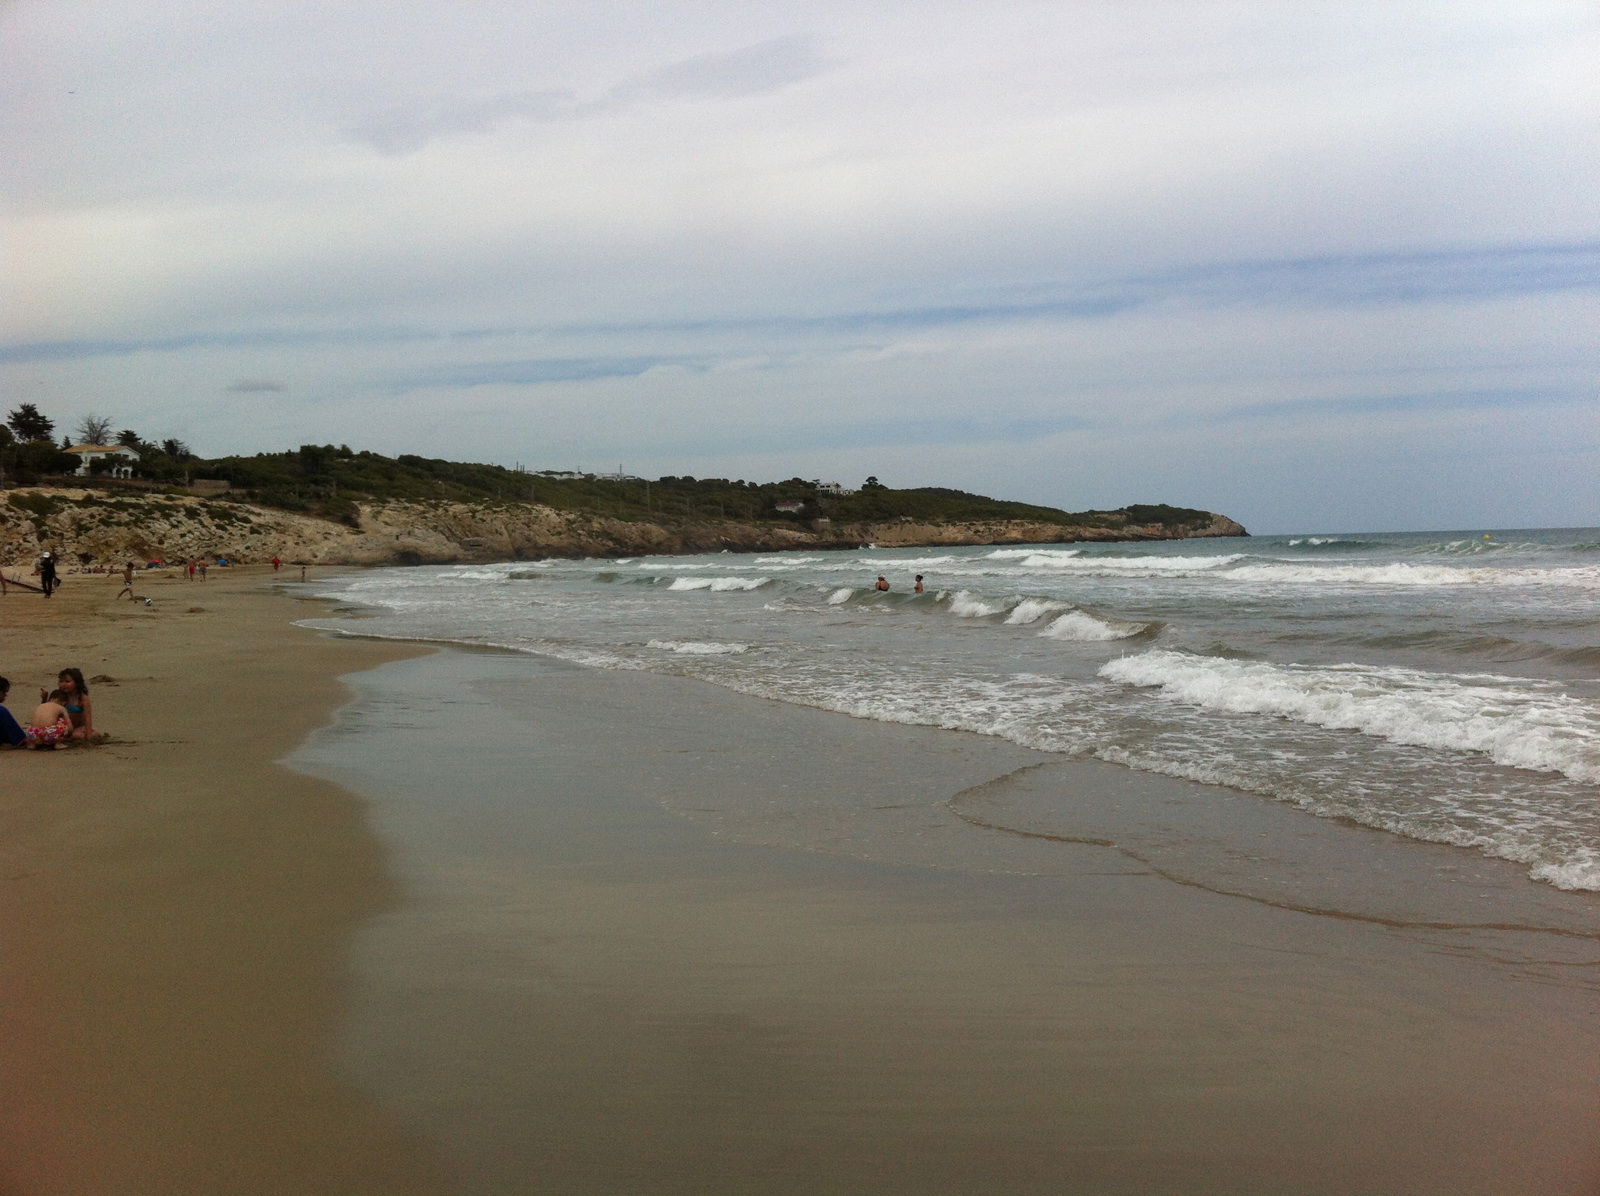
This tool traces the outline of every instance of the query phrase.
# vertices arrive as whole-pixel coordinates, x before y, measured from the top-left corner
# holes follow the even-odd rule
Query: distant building
[[[139,461],[138,452],[124,445],[95,445],[83,444],[70,447],[64,451],[78,456],[80,463],[74,472],[74,476],[89,476],[93,462],[105,460],[110,462],[109,468],[102,471],[110,476],[124,478],[132,477],[134,467]]]
[[[783,500],[775,503],[774,506],[775,510],[786,513],[797,513],[803,510],[805,505],[804,501],[798,500]]]
[[[844,496],[856,493],[855,488],[848,488],[837,482],[817,483],[817,489],[819,493],[835,496]]]

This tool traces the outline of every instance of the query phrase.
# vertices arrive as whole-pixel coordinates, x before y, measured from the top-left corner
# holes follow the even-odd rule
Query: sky
[[[214,456],[321,444],[545,469],[946,486],[1076,510],[1157,501],[1224,512],[1256,532],[1600,526],[1600,9],[1590,0],[871,0],[609,2],[605,0],[251,0],[6,0],[0,27],[0,410],[31,401],[67,435],[86,414]]]

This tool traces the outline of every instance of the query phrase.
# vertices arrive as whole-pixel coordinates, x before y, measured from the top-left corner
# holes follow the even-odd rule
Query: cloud
[[[553,121],[572,118],[582,113],[582,107],[574,94],[558,91],[521,91],[472,99],[452,98],[440,99],[422,111],[396,108],[369,118],[350,130],[350,137],[388,155],[403,155],[419,150],[434,140],[466,134],[487,134],[508,123]]]
[[[701,54],[672,63],[627,80],[586,101],[570,90],[519,90],[472,98],[444,97],[420,107],[396,107],[362,121],[347,132],[352,139],[387,155],[404,155],[420,150],[431,142],[455,136],[491,133],[506,125],[580,120],[619,112],[636,105],[654,102],[740,99],[773,93],[821,74],[828,64],[809,37],[791,34],[729,52]]]
[[[665,66],[613,89],[609,97],[616,102],[657,99],[691,100],[747,97],[766,94],[806,81],[824,72],[828,64],[810,37],[796,35],[775,38],[731,52],[701,54]]]
[[[407,372],[390,384],[396,393],[429,387],[464,388],[493,385],[531,385],[638,377],[654,369],[670,365],[696,369],[703,368],[703,362],[694,359],[641,356],[579,359],[536,359],[442,365]]]
[[[1600,290],[1600,241],[1568,244],[1481,246],[1424,252],[1339,255],[1263,261],[1219,261],[1162,273],[1113,277],[1097,281],[1034,281],[1021,288],[995,288],[971,303],[848,309],[799,316],[761,310],[692,319],[661,317],[620,321],[445,327],[258,328],[254,330],[151,339],[26,342],[0,346],[0,363],[192,350],[197,348],[377,344],[444,340],[467,342],[520,337],[624,338],[650,334],[709,339],[744,333],[767,339],[817,335],[843,337],[1023,321],[1064,323],[1099,321],[1134,312],[1179,308],[1201,311],[1364,308],[1393,308],[1445,302],[1474,302]],[[547,381],[541,370],[610,368],[597,359],[513,362],[477,367],[505,370],[505,376],[479,380],[513,380],[519,370],[529,371],[528,381]],[[623,372],[669,361],[630,354],[611,359]],[[442,367],[441,382],[461,373],[453,367]],[[850,351],[877,350],[881,346],[853,343]],[[695,361],[674,358],[673,364],[696,365]]]
[[[1224,424],[1263,419],[1296,420],[1320,416],[1359,416],[1485,410],[1525,412],[1542,408],[1589,404],[1596,400],[1593,390],[1542,391],[1518,389],[1514,390],[1475,390],[1390,394],[1347,395],[1324,398],[1295,399],[1242,405],[1201,417],[1185,418],[1182,422],[1201,424]]]
[[[226,390],[231,393],[242,393],[283,392],[287,390],[287,386],[281,382],[265,379],[241,379],[228,386]]]

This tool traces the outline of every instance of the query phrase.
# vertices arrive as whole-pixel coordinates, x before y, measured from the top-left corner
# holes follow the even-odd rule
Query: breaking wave
[[[751,591],[768,584],[771,578],[750,578],[734,576],[722,577],[681,577],[674,579],[667,589],[674,591],[709,590],[715,592],[738,591]]]
[[[1353,730],[1398,744],[1479,753],[1501,765],[1563,774],[1584,783],[1600,783],[1600,709],[1562,692],[1555,683],[1486,675],[1452,675],[1381,666],[1301,666],[1201,657],[1164,648],[1107,662],[1098,672],[1105,679],[1159,690],[1163,697],[1211,710],[1272,715],[1332,729]]]

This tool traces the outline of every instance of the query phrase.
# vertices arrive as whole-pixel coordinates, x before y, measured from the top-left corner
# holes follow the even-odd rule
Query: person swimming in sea
[[[922,574],[915,575],[914,586],[914,593],[921,594],[925,592],[924,579]]]
[[[875,587],[877,591],[888,591],[891,587],[885,576],[879,575],[876,580]]]

